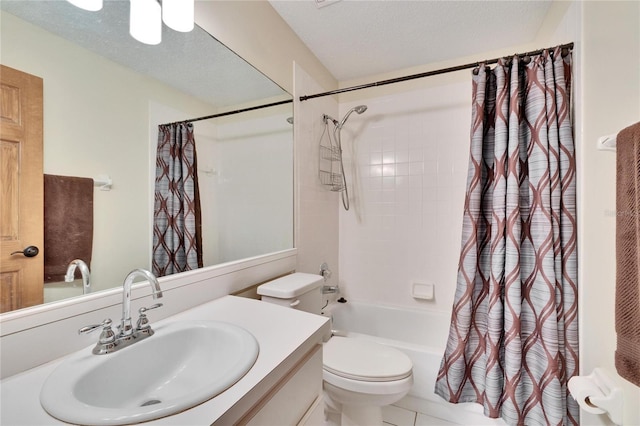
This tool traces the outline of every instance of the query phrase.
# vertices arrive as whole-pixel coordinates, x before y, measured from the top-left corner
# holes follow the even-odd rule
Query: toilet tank
[[[294,273],[266,283],[261,285],[257,288],[257,292],[263,301],[297,309],[311,313],[320,314],[322,307],[322,296],[321,289],[323,282],[323,277],[319,275],[304,273]]]

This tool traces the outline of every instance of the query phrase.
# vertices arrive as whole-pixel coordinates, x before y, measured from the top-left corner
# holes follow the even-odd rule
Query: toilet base
[[[396,380],[382,381],[354,380],[335,374],[324,367],[323,374],[323,385],[325,405],[325,416],[328,425],[357,426],[382,426],[382,407],[392,404],[398,401],[408,393],[413,383],[413,376],[410,369],[407,376]]]
[[[365,426],[381,425],[383,424],[381,407],[377,406],[364,406],[342,405],[341,422],[341,426]]]
[[[378,405],[365,405],[360,403],[352,404],[339,403],[333,399],[325,390],[324,394],[325,410],[325,425],[330,426],[382,426],[382,408]]]

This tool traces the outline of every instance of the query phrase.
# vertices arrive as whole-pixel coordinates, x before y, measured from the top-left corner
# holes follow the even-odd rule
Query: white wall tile
[[[353,208],[347,212],[340,208],[340,282],[346,297],[380,303],[450,311],[455,290],[467,169],[471,104],[470,84],[465,82],[384,96],[340,105],[341,116],[354,106],[365,103],[370,107],[363,115],[351,115],[344,128],[342,142],[357,151],[356,165],[346,173],[358,173],[354,180],[361,182],[359,187],[350,188]],[[411,296],[411,282],[428,281],[436,283],[436,300],[432,302],[414,300]]]

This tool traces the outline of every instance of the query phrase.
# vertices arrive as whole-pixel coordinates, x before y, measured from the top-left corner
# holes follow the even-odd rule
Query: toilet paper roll
[[[582,409],[589,413],[596,414],[604,414],[606,411],[598,407],[589,400],[594,397],[604,397],[605,395],[603,391],[600,387],[594,380],[592,376],[574,376],[569,381],[568,386],[570,393]]]

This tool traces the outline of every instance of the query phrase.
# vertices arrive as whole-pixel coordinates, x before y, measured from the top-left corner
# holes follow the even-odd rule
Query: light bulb
[[[155,0],[130,0],[130,34],[137,40],[143,43],[151,45],[155,45],[161,42],[162,29],[161,8],[160,4]]]
[[[167,26],[176,31],[188,32],[194,29],[194,0],[162,0],[162,19]]]
[[[66,0],[75,6],[88,11],[97,11],[102,9],[103,5],[103,0]]]

